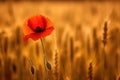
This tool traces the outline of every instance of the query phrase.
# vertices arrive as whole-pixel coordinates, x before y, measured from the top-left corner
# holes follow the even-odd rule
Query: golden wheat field
[[[91,1],[93,2],[87,1],[47,1],[0,1],[0,80],[120,80],[120,1]],[[46,65],[45,65],[42,45],[40,40],[35,41],[31,39],[29,39],[27,44],[24,43],[23,38],[24,34],[23,33],[23,28],[25,20],[29,17],[34,15],[38,15],[41,14],[47,16],[53,23],[55,28],[51,35],[47,36],[43,39],[44,41],[44,46],[46,53],[46,57],[48,61]]]

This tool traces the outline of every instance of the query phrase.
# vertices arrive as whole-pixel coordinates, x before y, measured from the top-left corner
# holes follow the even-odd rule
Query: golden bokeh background
[[[52,34],[44,38],[44,44],[47,55],[47,58],[51,65],[48,66],[47,65],[47,69],[49,80],[120,80],[120,9],[120,1],[108,1],[104,0],[100,1],[93,1],[87,0],[77,1],[58,1],[44,0],[40,1],[36,0],[18,1],[16,0],[12,1],[2,0],[0,3],[0,80],[45,80],[46,75],[45,72],[44,60],[42,46],[40,40],[34,41],[30,39],[26,45],[23,41],[23,28],[25,20],[31,16],[41,14],[48,17],[52,21],[54,25],[55,29]],[[31,72],[31,66],[35,66],[33,68],[34,73]],[[51,66],[53,67],[50,71],[49,68]]]

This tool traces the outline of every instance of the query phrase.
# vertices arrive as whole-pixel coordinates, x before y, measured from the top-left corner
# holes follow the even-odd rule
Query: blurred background
[[[45,48],[47,54],[47,58],[50,64],[47,68],[47,71],[49,76],[49,80],[120,80],[120,9],[120,1],[104,0],[100,1],[82,0],[81,1],[75,0],[69,0],[71,1],[65,0],[61,0],[57,1],[53,0],[44,0],[40,1],[36,0],[25,0],[27,1],[19,0],[12,0],[14,1],[6,0],[1,0],[0,3],[0,80],[45,80],[46,75],[45,72],[45,68],[43,59],[44,59],[43,55],[42,46],[40,40],[36,41],[30,39],[26,45],[23,41],[23,28],[25,20],[30,17],[34,15],[41,14],[48,17],[54,24],[55,29],[52,34],[44,38],[44,42]],[[52,66],[52,69],[49,67]]]

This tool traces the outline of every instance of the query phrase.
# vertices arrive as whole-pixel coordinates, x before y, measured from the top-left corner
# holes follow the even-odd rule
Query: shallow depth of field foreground
[[[111,2],[113,1],[91,1],[93,2],[87,1],[67,1],[34,1],[0,1],[0,80],[120,80],[120,1]],[[44,15],[50,19],[53,23],[55,28],[52,33],[44,38],[44,45],[48,62],[46,66],[44,64],[44,58],[42,45],[40,40],[35,41],[30,38],[27,43],[24,43],[23,38],[24,35],[23,32],[24,21],[30,17],[39,14]]]

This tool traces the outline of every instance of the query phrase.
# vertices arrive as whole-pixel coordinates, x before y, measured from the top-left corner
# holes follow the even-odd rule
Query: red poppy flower
[[[27,42],[29,38],[34,39],[32,40],[37,40],[50,34],[52,33],[50,32],[52,32],[54,28],[52,23],[49,19],[44,16],[40,15],[36,15],[38,16],[33,16],[26,21],[24,27],[24,32],[25,36],[24,37],[24,41]]]

